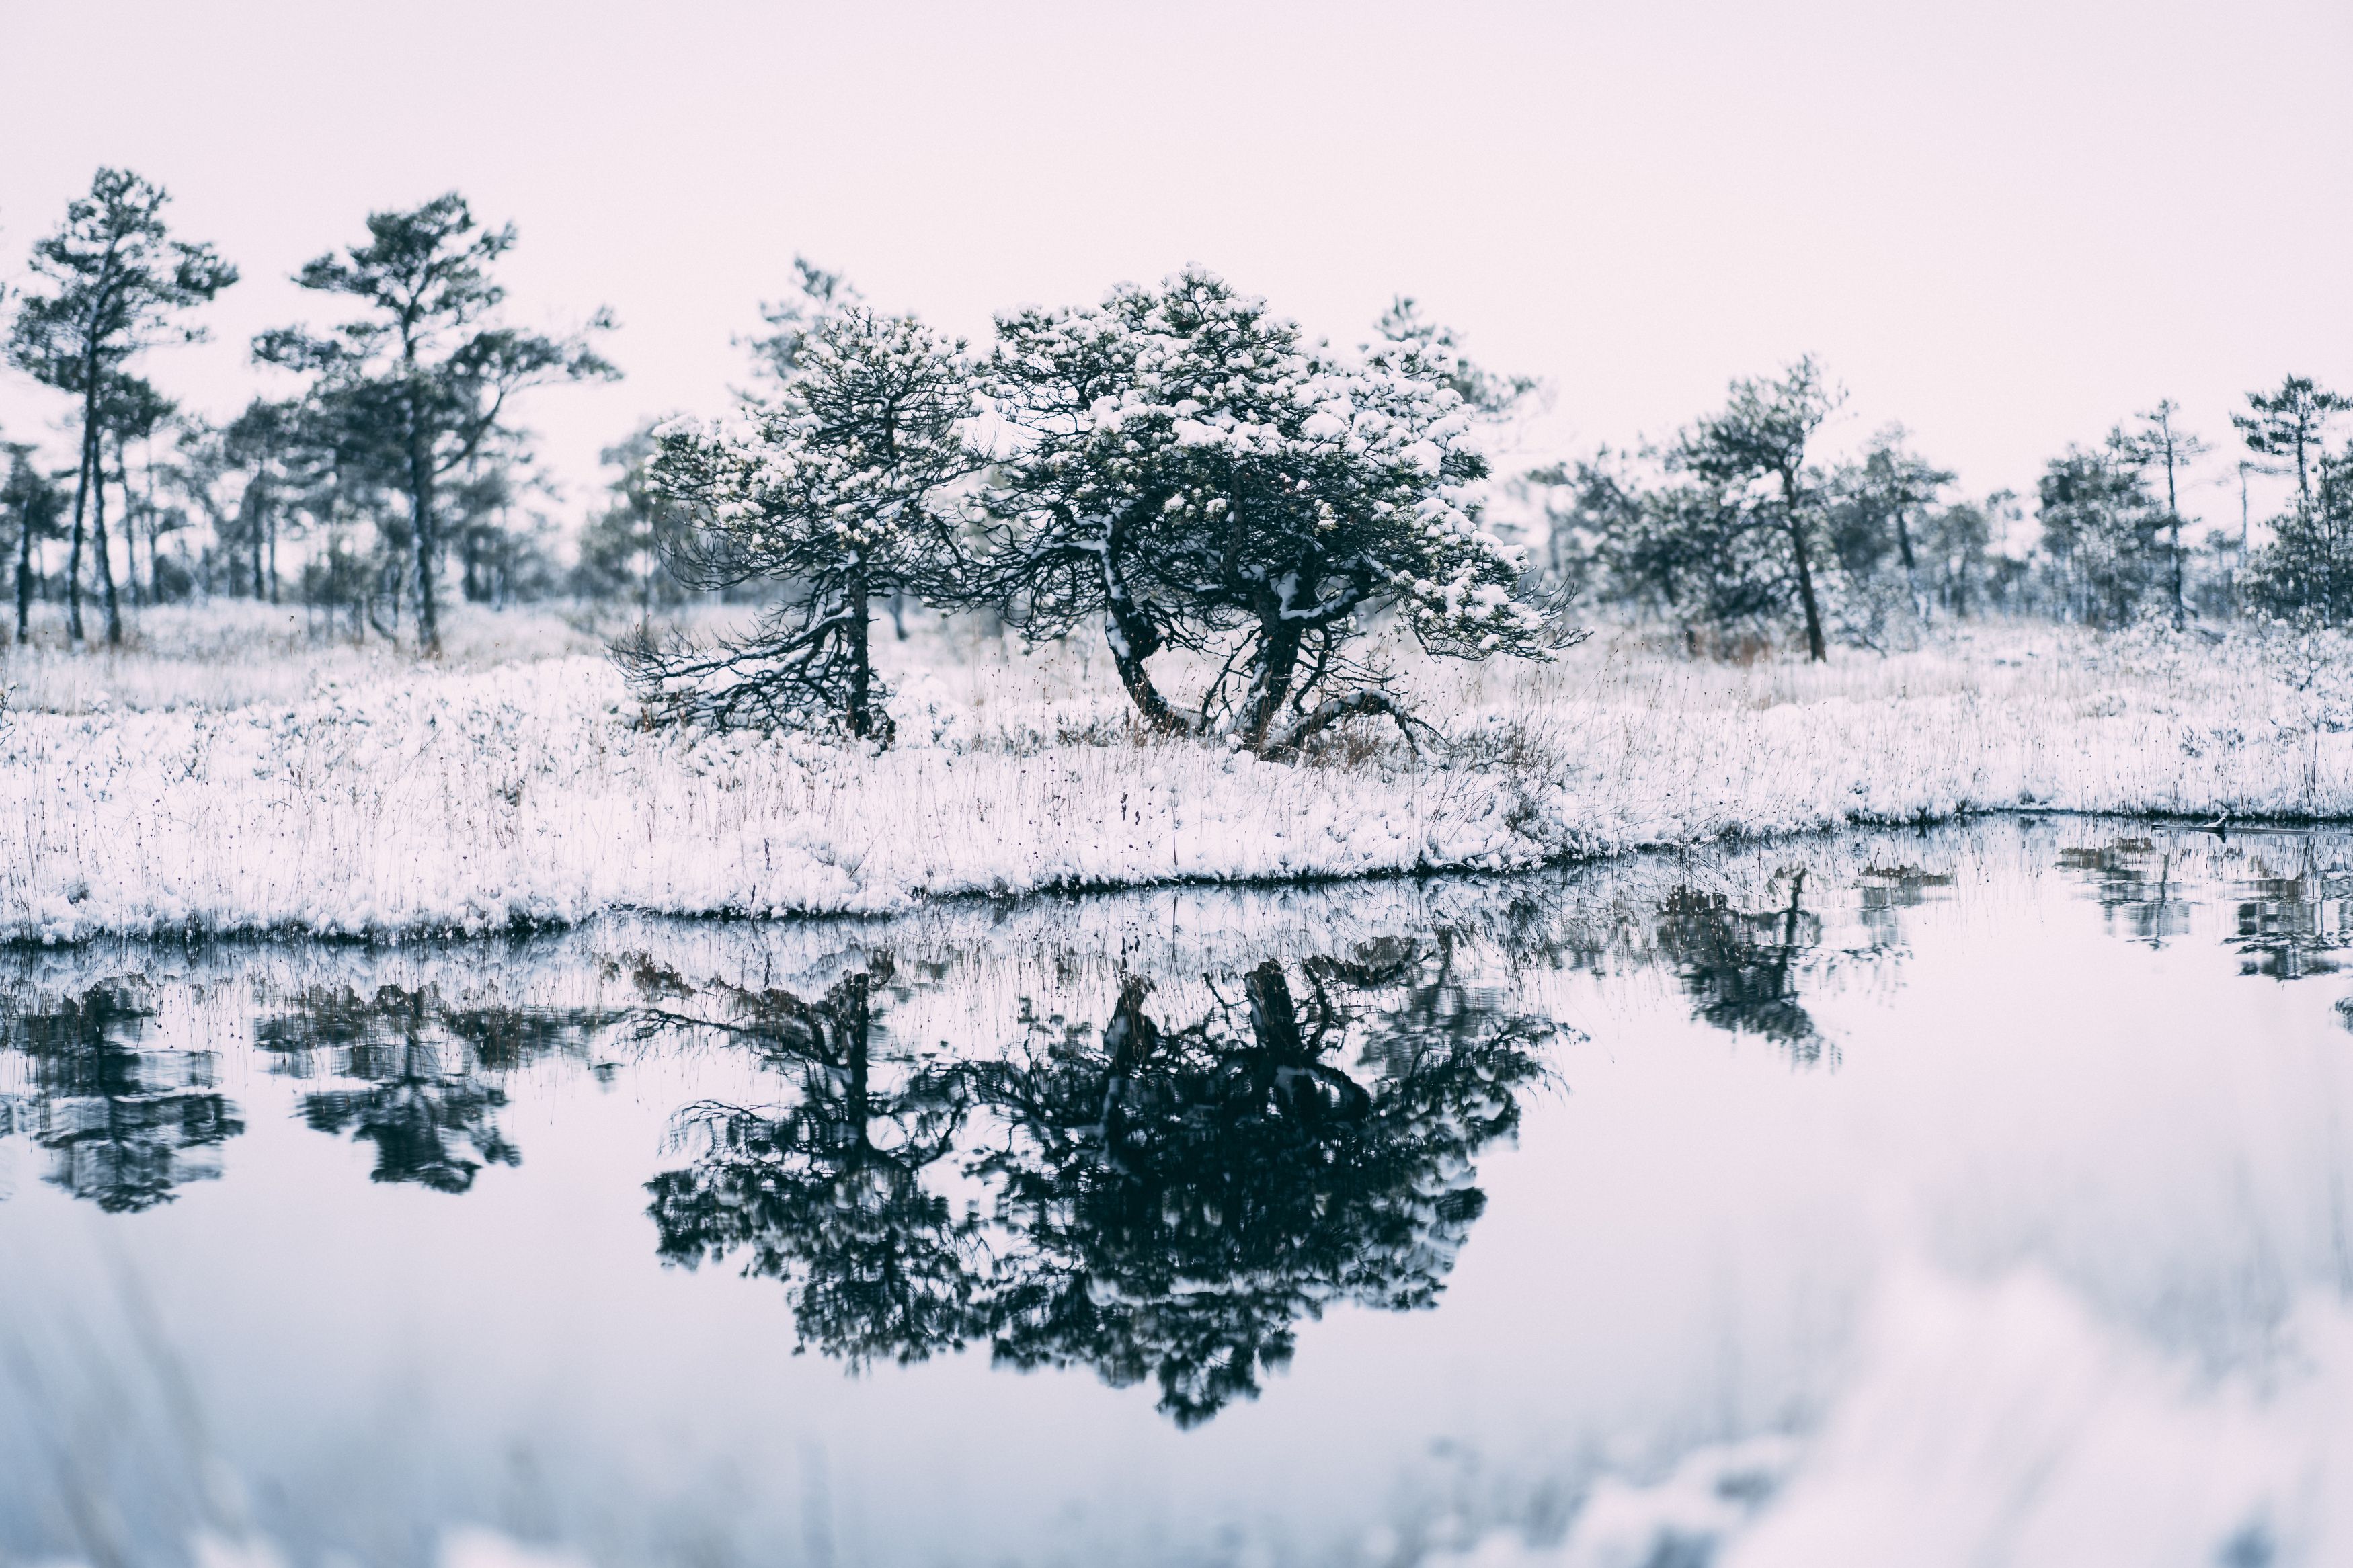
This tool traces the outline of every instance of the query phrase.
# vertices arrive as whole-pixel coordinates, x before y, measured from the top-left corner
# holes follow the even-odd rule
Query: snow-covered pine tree
[[[362,313],[323,331],[290,326],[265,331],[253,342],[256,359],[311,378],[304,410],[310,442],[333,450],[337,465],[406,498],[420,653],[439,654],[438,573],[446,543],[443,513],[449,491],[490,457],[522,454],[523,433],[513,422],[515,400],[531,388],[565,382],[618,379],[620,372],[590,347],[590,338],[613,328],[609,312],[597,310],[581,332],[561,340],[498,321],[505,294],[492,269],[517,242],[513,225],[482,228],[462,195],[451,191],[412,210],[371,213],[368,242],[315,258],[294,276],[302,289],[358,301]]]
[[[801,366],[801,353],[816,327],[829,314],[865,304],[861,294],[841,273],[818,267],[805,257],[796,256],[793,263],[795,280],[792,292],[780,300],[762,302],[759,312],[769,330],[768,333],[737,341],[739,346],[749,350],[756,373],[776,382],[788,381]]]
[[[2296,479],[2295,500],[2289,510],[2273,519],[2274,541],[2254,553],[2247,584],[2252,604],[2265,613],[2286,620],[2336,626],[2353,622],[2353,449],[2331,456],[2325,446],[2328,426],[2353,406],[2353,398],[2319,386],[2310,377],[2288,376],[2275,392],[2248,394],[2249,412],[2231,416],[2250,451]]]
[[[1341,721],[1382,714],[1406,725],[1411,717],[1381,675],[1350,654],[1370,615],[1388,609],[1426,650],[1451,657],[1546,656],[1564,636],[1553,618],[1519,594],[1524,555],[1482,526],[1473,488],[1488,468],[1472,437],[1476,413],[1455,387],[1452,353],[1436,339],[1380,340],[1352,356],[1303,342],[1298,327],[1205,271],[1187,270],[1152,290],[1124,285],[1094,309],[1026,311],[1002,318],[984,386],[1018,439],[985,493],[997,532],[980,591],[1016,604],[1028,636],[1059,636],[1101,616],[1121,678],[1147,721],[1166,731],[1225,729],[1255,752],[1286,753]],[[1224,665],[1197,710],[1180,710],[1145,670],[1145,659],[1166,646],[1195,650]]]
[[[955,553],[941,494],[977,465],[958,427],[974,411],[961,350],[909,318],[852,307],[825,315],[811,327],[776,400],[748,405],[732,429],[665,431],[651,470],[651,489],[694,525],[667,558],[671,574],[689,585],[716,589],[761,579],[786,590],[750,634],[707,644],[664,642],[643,631],[615,652],[656,718],[713,727],[747,727],[839,733],[888,745],[893,732],[885,688],[873,671],[869,637],[874,600],[896,592],[940,593]]]
[[[2149,492],[2142,464],[2120,426],[2101,447],[2088,450],[2075,444],[2048,461],[2038,484],[2038,516],[2042,528],[2042,548],[2058,579],[2057,586],[2071,616],[2092,625],[2126,625],[2160,579],[2163,559],[2159,538],[2166,513]]]
[[[2182,470],[2207,452],[2207,443],[2179,426],[2179,407],[2169,399],[2161,399],[2154,408],[2137,416],[2137,427],[2121,434],[2121,451],[2147,472],[2152,480],[2160,474],[2164,481],[2164,526],[2169,533],[2168,550],[2170,612],[2174,629],[2182,629],[2188,614],[2185,564],[2181,536],[2183,521],[2179,508],[2179,479]]]
[[[2247,394],[2248,412],[2232,415],[2232,422],[2253,454],[2286,465],[2297,481],[2297,509],[2309,512],[2314,503],[2314,469],[2322,456],[2327,427],[2336,417],[2353,408],[2353,398],[2318,386],[2311,377],[2289,375],[2275,392]]]
[[[2274,539],[2254,552],[2245,580],[2249,599],[2256,609],[2285,622],[2340,628],[2353,624],[2353,449],[2311,458],[2313,497],[2308,505],[2299,505],[2273,519]]]
[[[1776,379],[1736,378],[1723,411],[1703,417],[1683,432],[1668,458],[1668,467],[1713,489],[1733,532],[1767,550],[1777,569],[1784,563],[1795,588],[1810,658],[1818,663],[1827,658],[1820,576],[1827,564],[1823,534],[1824,496],[1820,473],[1809,460],[1809,443],[1845,395],[1827,381],[1812,356],[1802,356]]]
[[[1380,337],[1398,342],[1424,344],[1445,350],[1453,356],[1449,380],[1464,400],[1481,417],[1500,421],[1509,418],[1540,391],[1542,384],[1538,377],[1494,373],[1472,362],[1461,353],[1460,340],[1451,329],[1424,317],[1417,300],[1399,294],[1376,324]]]

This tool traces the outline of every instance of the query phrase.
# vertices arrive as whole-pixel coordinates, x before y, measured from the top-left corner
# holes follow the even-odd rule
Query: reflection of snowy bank
[[[1818,668],[1686,665],[1627,646],[1578,647],[1558,668],[1414,668],[1420,705],[1451,737],[1449,767],[1388,754],[1334,767],[1263,764],[1208,746],[1137,743],[1109,679],[1078,647],[1029,658],[944,647],[928,631],[901,650],[901,748],[876,759],[744,735],[698,742],[643,731],[612,668],[586,654],[436,669],[320,657],[273,648],[285,668],[202,676],[216,666],[132,654],[114,662],[34,660],[0,759],[0,934],[38,938],[155,930],[470,931],[629,910],[675,914],[895,911],[925,896],[1529,866],[1548,858],[2037,805],[2065,810],[2253,816],[2353,814],[2353,739],[2336,695],[2276,680],[2273,658],[2257,647],[2041,646],[1989,631],[1983,642]]]
[[[1978,1286],[1916,1266],[1897,1270],[1875,1295],[1849,1384],[1832,1397],[1818,1432],[1800,1442],[1769,1438],[1696,1449],[1647,1485],[1609,1476],[1593,1483],[1559,1542],[1535,1544],[1505,1531],[1430,1563],[1449,1568],[1641,1568],[1712,1563],[1722,1568],[1953,1568],[1989,1563],[2040,1568],[2322,1564],[2353,1560],[2353,1453],[2346,1426],[2353,1404],[2353,1314],[2339,1296],[2309,1295],[2282,1325],[2276,1352],[2263,1371],[2216,1374],[2156,1350],[2043,1274],[2028,1269]]]

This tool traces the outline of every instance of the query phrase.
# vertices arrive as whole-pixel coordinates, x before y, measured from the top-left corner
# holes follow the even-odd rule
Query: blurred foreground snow
[[[2339,1299],[2307,1298],[2285,1323],[2277,1364],[2263,1378],[2211,1375],[2102,1321],[2084,1301],[2045,1274],[2027,1269],[1979,1285],[1915,1264],[1891,1272],[1866,1316],[1859,1365],[1818,1430],[1800,1442],[1769,1437],[1699,1448],[1647,1485],[1606,1477],[1593,1486],[1560,1543],[1535,1548],[1507,1533],[1431,1562],[1433,1568],[1855,1568],[1876,1564],[2080,1568],[2096,1564],[2232,1568],[2353,1561],[2353,1316]]]
[[[1401,1555],[1383,1531],[1358,1561],[1451,1568],[1934,1568],[2000,1563],[2008,1568],[2265,1568],[2353,1561],[2353,1317],[2339,1300],[2307,1299],[2285,1322],[2277,1363],[2264,1377],[2211,1375],[2109,1325],[2051,1276],[2027,1269],[1977,1284],[1916,1262],[1891,1271],[1870,1309],[1853,1375],[1813,1432],[1701,1446],[1652,1479],[1602,1474],[1573,1509],[1564,1539],[1541,1546],[1499,1531],[1461,1551]],[[470,1526],[442,1536],[439,1568],[590,1568],[578,1553]],[[206,1536],[190,1543],[195,1568],[282,1568],[287,1560],[269,1542]]]

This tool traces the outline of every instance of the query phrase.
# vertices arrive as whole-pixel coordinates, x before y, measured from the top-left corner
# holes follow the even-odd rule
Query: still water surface
[[[2353,1085],[2343,960],[2353,837],[2010,821],[1612,863],[1514,880],[1155,893],[933,910],[894,922],[742,925],[618,921],[537,940],[396,946],[111,944],[0,953],[0,1561],[180,1562],[233,1546],[299,1563],[449,1562],[480,1530],[592,1563],[1304,1563],[1817,1561],[1935,1560],[1928,1536],[2009,1561],[2321,1562],[2347,1542]]]

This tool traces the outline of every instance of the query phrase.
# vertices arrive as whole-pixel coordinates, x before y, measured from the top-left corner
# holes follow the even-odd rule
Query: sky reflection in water
[[[2002,824],[1616,864],[1509,881],[1166,894],[928,911],[900,922],[762,927],[622,922],[525,942],[393,947],[103,944],[0,958],[0,1324],[14,1395],[0,1426],[0,1555],[169,1560],[197,1530],[386,1562],[431,1561],[445,1529],[475,1521],[613,1561],[1149,1561],[1250,1549],[1312,1561],[1407,1561],[1494,1524],[1558,1539],[1596,1473],[1654,1473],[1699,1446],[1823,1426],[1876,1282],[1903,1257],[1972,1279],[2044,1268],[2121,1331],[2213,1369],[2263,1368],[2300,1292],[2353,1287],[2344,1254],[2340,984],[2351,839],[2330,834],[2211,835],[2105,823]]]

